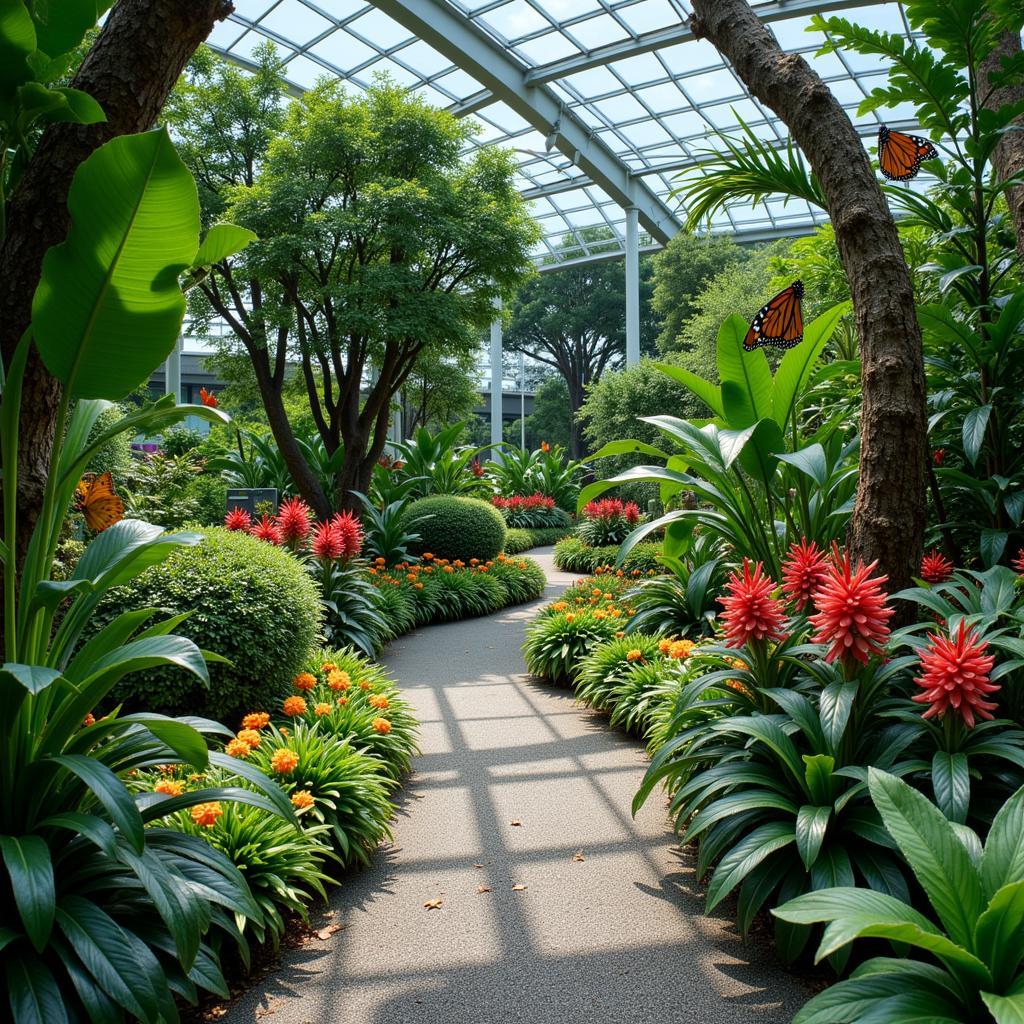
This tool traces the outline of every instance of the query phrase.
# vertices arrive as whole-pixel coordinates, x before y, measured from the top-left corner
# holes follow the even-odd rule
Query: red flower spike
[[[344,551],[344,539],[334,527],[333,522],[329,521],[317,525],[314,531],[311,546],[312,552],[317,558],[330,561],[340,558]]]
[[[363,540],[363,530],[359,519],[352,511],[343,511],[335,514],[331,521],[331,525],[341,539],[342,549],[341,557],[348,559],[358,556],[361,551]]]
[[[973,728],[977,719],[993,719],[992,712],[998,705],[983,698],[1001,689],[990,681],[989,675],[995,658],[985,653],[988,644],[980,639],[975,629],[968,631],[962,619],[955,637],[947,637],[935,634],[930,634],[928,647],[920,654],[920,663],[923,673],[914,680],[925,691],[911,698],[916,702],[930,705],[922,717],[944,716],[949,710],[958,713],[968,728]]]
[[[935,466],[942,466],[945,458],[946,452],[945,448],[938,448],[932,451],[932,459]]]
[[[1013,560],[1011,564],[1016,573],[1021,576],[1024,576],[1024,550],[1023,548]]]
[[[920,567],[920,577],[928,583],[935,584],[944,582],[950,578],[954,569],[954,564],[935,548],[924,555]]]
[[[252,520],[248,511],[238,507],[234,507],[225,515],[224,524],[225,528],[232,531],[237,531],[248,532],[252,525]]]
[[[784,639],[782,628],[785,616],[781,602],[771,596],[776,586],[771,579],[763,574],[763,564],[758,561],[752,574],[749,560],[744,559],[742,576],[734,572],[727,584],[728,596],[718,599],[724,608],[723,617],[727,646],[740,647],[752,640],[762,640],[775,641]]]
[[[279,526],[265,514],[264,514],[261,520],[250,527],[249,533],[258,539],[277,545],[281,545],[283,538]]]
[[[301,542],[309,535],[311,527],[310,522],[312,513],[309,507],[301,498],[293,497],[284,501],[280,507],[276,520],[282,536],[286,542]]]
[[[895,610],[886,606],[886,595],[882,588],[888,577],[871,577],[877,561],[865,566],[858,561],[856,571],[852,571],[848,555],[841,554],[835,546],[833,564],[828,567],[825,579],[814,597],[817,613],[808,620],[817,629],[811,641],[830,645],[825,660],[831,662],[848,656],[866,664],[872,654],[882,654],[890,632],[887,624]]]
[[[815,594],[828,575],[828,561],[824,553],[819,549],[814,541],[809,542],[802,537],[799,544],[793,543],[782,565],[783,591],[787,598],[794,602],[796,610],[800,611],[813,600]]]

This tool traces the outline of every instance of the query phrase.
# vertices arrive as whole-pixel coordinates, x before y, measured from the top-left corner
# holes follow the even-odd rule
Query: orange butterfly
[[[99,533],[124,518],[124,504],[115,492],[112,474],[107,472],[97,477],[95,474],[85,474],[76,487],[76,506],[83,513],[88,528],[95,533]]]
[[[916,176],[923,161],[938,157],[938,152],[933,144],[925,139],[892,130],[883,125],[879,128],[878,139],[878,153],[880,168],[886,179],[897,181],[908,181]]]
[[[803,340],[803,325],[801,305],[804,289],[802,281],[797,280],[765,304],[755,316],[743,341],[744,351],[752,351],[762,346],[770,346],[788,350]]]

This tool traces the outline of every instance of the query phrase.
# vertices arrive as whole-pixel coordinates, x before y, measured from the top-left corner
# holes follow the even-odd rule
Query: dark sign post
[[[247,512],[255,519],[259,517],[257,506],[270,504],[275,513],[278,507],[278,492],[276,488],[228,488],[226,498],[226,511],[230,512],[234,509],[241,509]]]

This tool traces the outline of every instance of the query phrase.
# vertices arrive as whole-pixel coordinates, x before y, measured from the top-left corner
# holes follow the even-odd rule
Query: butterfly
[[[76,505],[83,514],[88,528],[95,533],[99,533],[121,520],[124,516],[124,504],[115,492],[112,473],[106,472],[100,475],[85,474],[76,487]]]
[[[798,280],[775,296],[757,312],[743,341],[743,351],[752,351],[762,346],[770,346],[788,350],[803,340],[803,325],[801,305],[804,289],[802,281]]]
[[[928,140],[892,130],[883,125],[879,128],[878,139],[878,153],[880,168],[886,179],[897,181],[908,181],[916,176],[923,161],[937,157],[939,152]]]

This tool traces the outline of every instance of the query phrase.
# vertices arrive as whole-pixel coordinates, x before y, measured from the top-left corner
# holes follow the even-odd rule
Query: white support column
[[[492,323],[490,330],[490,357],[491,371],[490,394],[491,444],[497,446],[503,439],[503,364],[502,323],[499,314]],[[500,458],[499,449],[492,449],[492,458]],[[501,307],[500,298],[495,303],[495,309],[500,314]]]
[[[626,367],[636,366],[640,359],[639,262],[639,244],[638,211],[636,207],[626,208],[625,271],[626,311]]]
[[[181,403],[181,360],[183,345],[183,336],[179,335],[174,347],[165,363],[165,394],[174,394],[176,403]]]

